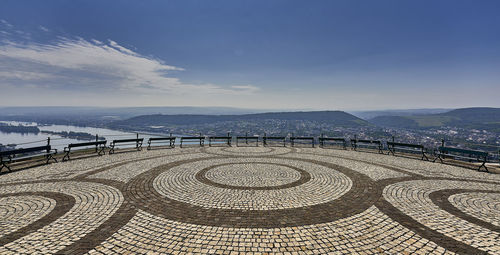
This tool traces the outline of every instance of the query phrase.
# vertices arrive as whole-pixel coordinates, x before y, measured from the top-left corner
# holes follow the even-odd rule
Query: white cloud
[[[50,74],[37,72],[17,71],[10,71],[8,72],[4,71],[0,71],[0,79],[12,79],[29,81],[32,80],[38,80],[55,78],[54,76]]]
[[[0,19],[0,23],[1,23],[5,26],[9,28],[11,28],[14,26],[5,20],[4,19]]]
[[[50,44],[40,44],[31,42],[25,43],[10,41],[4,41],[0,48],[0,81],[7,82],[15,86],[23,86],[23,82],[29,80],[29,85],[32,86],[38,83],[42,86],[49,85],[60,89],[77,90],[89,92],[90,89],[117,89],[122,91],[155,94],[161,93],[182,95],[206,93],[211,94],[225,94],[242,95],[255,93],[259,89],[250,85],[221,86],[212,84],[188,84],[172,76],[172,72],[183,71],[183,68],[166,64],[161,60],[144,56],[111,40],[107,44],[97,40],[71,39],[61,37],[57,42]],[[3,19],[1,23],[8,24]]]
[[[41,30],[45,32],[49,32],[50,30],[49,29],[45,27],[40,25],[39,27],[40,29]]]

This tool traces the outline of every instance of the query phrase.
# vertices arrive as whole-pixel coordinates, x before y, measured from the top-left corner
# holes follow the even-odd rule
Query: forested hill
[[[381,116],[368,120],[372,123],[379,126],[393,127],[398,128],[410,128],[415,129],[448,126],[483,129],[495,131],[500,131],[500,108],[462,108],[443,113],[437,114],[406,116]]]
[[[184,114],[178,115],[164,115],[160,114],[152,115],[143,115],[120,121],[116,121],[111,124],[112,127],[151,126],[180,125],[188,125],[209,124],[218,122],[237,121],[262,121],[266,120],[287,121],[306,121],[322,123],[345,127],[349,127],[370,126],[368,122],[343,111],[313,111],[309,112],[279,112],[237,115],[188,115]]]

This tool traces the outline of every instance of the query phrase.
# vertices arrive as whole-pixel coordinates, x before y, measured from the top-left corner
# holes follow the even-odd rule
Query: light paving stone
[[[177,154],[167,155],[159,158],[149,159],[143,159],[145,160],[131,162],[127,164],[114,167],[104,171],[88,176],[88,178],[93,178],[113,180],[124,182],[127,182],[131,179],[139,174],[149,170],[153,168],[173,162],[177,161],[207,157],[210,157],[211,155],[200,153],[183,153],[176,155]]]
[[[354,170],[361,173],[366,175],[374,180],[381,180],[390,178],[407,177],[410,175],[399,172],[383,167],[361,162],[354,160],[345,159],[333,156],[310,155],[301,153],[291,153],[286,155],[288,157],[317,160],[320,161],[337,164]]]
[[[0,197],[0,238],[32,223],[38,220],[53,210],[56,204],[56,201],[52,199],[40,196],[10,196],[5,197]]]
[[[498,190],[499,185],[494,184],[441,180],[419,180],[396,183],[388,186],[384,190],[384,198],[404,213],[426,226],[459,241],[488,252],[500,252],[500,233],[496,232],[490,230],[464,220],[442,209],[433,203],[430,197],[431,192],[447,189],[459,189]]]
[[[373,153],[315,148],[261,147],[227,147],[181,148],[121,153],[41,166],[0,176],[0,254],[82,254],[245,254],[449,254],[456,252],[463,254],[500,253],[499,209],[500,175],[479,173],[469,169]]]
[[[384,253],[393,254],[405,251],[422,251],[417,253],[423,254],[437,251],[440,247],[431,241],[425,239],[398,224],[382,213],[376,207],[371,207],[367,211],[355,216],[328,223],[287,228],[228,228],[188,224],[169,220],[140,211],[130,222],[95,249],[97,250],[112,246],[126,247],[125,251],[132,252],[134,247],[147,251],[156,251],[163,248],[169,253],[189,251],[195,253],[201,253],[203,249],[214,250],[216,254],[231,250],[236,250],[245,252],[254,250],[263,253],[284,254],[303,253],[307,251],[318,254],[343,254],[362,253],[375,254]],[[109,254],[117,254],[117,252],[107,248],[104,253]],[[137,240],[133,247],[127,244],[132,240]],[[443,253],[451,254],[453,253],[443,249]]]
[[[467,214],[500,227],[500,193],[482,193],[462,193],[453,195],[449,197],[450,203],[460,210]]]
[[[234,158],[228,159],[204,160],[175,167],[159,175],[154,182],[154,188],[162,195],[176,200],[206,208],[255,210],[270,210],[301,207],[327,202],[340,197],[351,188],[352,182],[348,177],[341,173],[329,168],[300,161],[277,159]],[[267,163],[282,164],[304,169],[311,175],[311,180],[301,185],[284,189],[270,190],[253,190],[221,188],[202,183],[195,177],[198,172],[208,166],[233,163],[234,171],[249,171],[241,168],[255,162],[262,166]],[[264,172],[273,171],[273,165],[258,170]]]
[[[8,186],[9,189],[0,191],[1,195],[28,192],[48,192],[63,193],[72,196],[76,201],[74,206],[66,213],[61,217],[33,233],[27,235],[0,248],[0,253],[8,252],[23,253],[23,251],[35,251],[48,254],[55,253],[69,244],[73,242],[78,241],[81,237],[90,232],[109,218],[120,206],[124,199],[121,193],[116,189],[105,185],[94,183],[70,182],[44,183],[24,184]]]

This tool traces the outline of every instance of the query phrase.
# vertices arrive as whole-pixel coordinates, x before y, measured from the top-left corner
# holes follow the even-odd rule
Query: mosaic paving
[[[465,168],[373,153],[314,148],[266,147],[205,147],[201,148],[179,148],[114,154],[42,166],[0,175],[0,254],[196,254],[464,254],[500,254],[500,175],[484,173]]]

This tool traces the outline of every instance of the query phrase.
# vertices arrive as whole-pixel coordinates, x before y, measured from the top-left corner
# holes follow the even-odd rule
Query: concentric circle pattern
[[[300,180],[302,176],[300,171],[297,171],[289,167],[283,165],[259,163],[247,163],[237,164],[231,163],[211,168],[207,172],[203,172],[206,179],[219,184],[223,187],[225,186],[247,188],[249,189],[254,188],[259,188],[263,189],[277,187],[296,182]]]
[[[0,197],[0,214],[0,238],[30,224],[38,220],[53,210],[56,204],[56,201],[52,199],[40,196],[8,196],[4,197]]]
[[[330,168],[306,162],[301,162],[296,160],[274,159],[237,158],[203,160],[174,167],[164,171],[153,181],[153,188],[163,196],[170,199],[206,208],[252,210],[272,210],[304,207],[328,202],[337,199],[351,189],[353,183],[347,176]],[[263,188],[263,177],[282,174],[287,171],[289,175],[294,172],[290,167],[294,167],[307,173],[311,177],[301,185],[290,187],[286,185],[269,185],[269,178],[267,182],[270,189],[251,189],[253,188]],[[239,185],[224,185],[223,182],[228,182],[227,178],[212,180],[213,182],[221,185],[214,185],[210,182],[203,182],[196,178],[196,174],[213,165],[219,166],[206,172],[205,175],[222,167],[227,171],[235,173],[240,177],[238,181],[232,179],[232,183],[239,182]],[[284,187],[280,189],[273,189],[278,186]],[[235,189],[234,186],[241,187]]]
[[[362,152],[315,148],[269,147],[226,147],[181,148],[122,153],[78,160],[27,169],[0,176],[0,254],[84,254],[125,254],[370,254],[500,254],[500,175],[481,173],[472,170],[406,158]]]
[[[469,214],[474,217],[490,223],[496,226],[500,227],[500,192],[496,193],[487,193],[479,192],[477,193],[466,193],[456,194],[449,197],[450,203],[460,210],[467,214]]]

